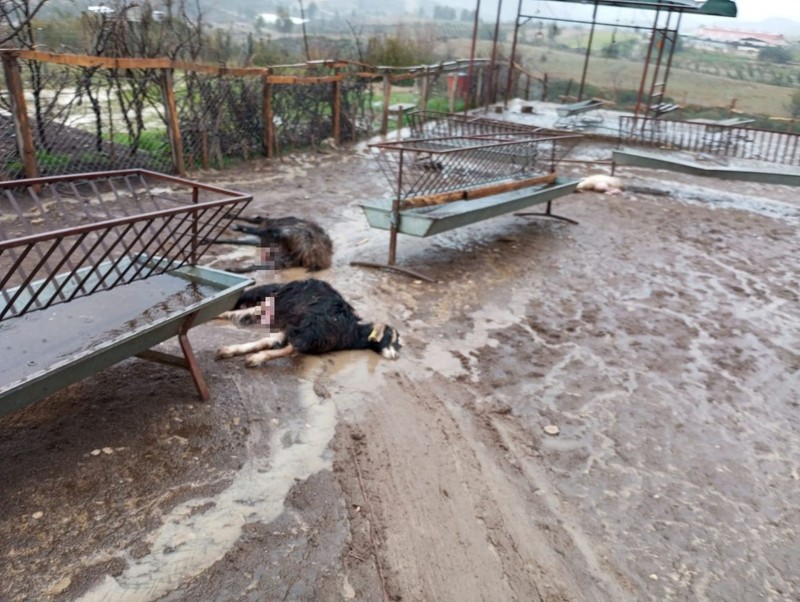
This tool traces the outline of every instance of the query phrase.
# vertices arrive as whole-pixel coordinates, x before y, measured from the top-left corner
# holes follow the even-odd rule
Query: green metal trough
[[[574,192],[579,180],[561,178],[557,178],[554,184],[531,187],[471,200],[456,201],[438,205],[408,209],[400,211],[397,227],[398,233],[419,237],[427,237],[508,213],[518,212],[538,204],[551,202],[555,199]],[[391,198],[365,202],[360,204],[371,227],[378,229],[391,230],[393,217]]]
[[[210,245],[244,209],[253,196],[177,177],[141,170],[125,170],[0,182],[4,219],[0,221],[0,358],[0,415],[12,412],[131,356],[135,356],[188,369],[201,399],[208,400],[210,395],[188,338],[189,329],[233,307],[242,290],[253,282],[250,278],[199,266],[199,260]],[[169,354],[150,348],[176,335],[182,355]]]
[[[245,287],[253,283],[250,278],[205,267],[187,266],[82,297],[0,322],[0,354],[4,359],[0,366],[0,416],[17,410],[132,356],[168,363],[189,369],[200,382],[194,381],[202,397],[205,385],[197,368],[186,335],[189,328],[210,320],[232,307]],[[69,275],[69,283],[58,279],[47,286],[62,286],[66,293],[78,282],[87,287],[92,287],[97,276],[82,280],[88,269]],[[165,354],[149,348],[178,335],[184,357]],[[24,291],[17,301],[22,305],[28,301]]]
[[[745,168],[741,166],[733,167],[707,166],[693,162],[664,157],[656,154],[627,150],[625,151],[613,151],[613,164],[656,169],[662,169],[691,175],[720,178],[720,179],[793,186],[800,186],[800,174],[760,169]]]

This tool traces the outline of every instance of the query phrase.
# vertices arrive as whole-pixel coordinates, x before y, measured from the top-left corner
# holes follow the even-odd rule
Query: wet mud
[[[363,150],[293,157],[278,165],[255,163],[246,168],[196,174],[198,179],[255,194],[249,212],[316,218],[330,233],[335,245],[334,267],[312,275],[330,281],[366,319],[390,322],[402,335],[402,356],[394,363],[368,351],[280,359],[256,370],[245,368],[243,358],[215,360],[217,346],[255,339],[260,331],[216,320],[191,330],[189,335],[213,398],[200,403],[187,372],[137,359],[127,360],[0,421],[0,600],[401,600],[800,600],[800,395],[800,204],[793,189],[626,168],[619,172],[628,190],[621,195],[577,194],[555,201],[554,211],[578,221],[579,225],[508,215],[427,239],[400,238],[398,260],[439,280],[431,284],[391,272],[350,267],[351,260],[385,262],[389,235],[368,228],[357,202],[389,193],[389,185]],[[218,247],[206,263],[221,268],[251,263],[253,248]],[[257,274],[259,282],[307,277],[302,269]],[[603,167],[573,164],[564,171],[578,175],[603,172]],[[604,152],[587,146],[584,157]]]

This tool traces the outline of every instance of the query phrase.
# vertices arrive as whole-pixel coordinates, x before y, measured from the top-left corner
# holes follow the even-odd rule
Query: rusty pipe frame
[[[169,271],[188,264],[193,265],[210,245],[212,236],[226,227],[253,197],[223,188],[146,170],[130,169],[27,179],[0,183],[0,190],[4,190],[21,223],[27,223],[22,207],[14,196],[14,189],[29,194],[37,211],[43,212],[43,205],[36,191],[49,190],[61,215],[69,209],[62,204],[58,184],[70,184],[70,193],[80,202],[88,199],[74,184],[89,184],[99,203],[100,214],[96,221],[36,233],[28,224],[25,235],[0,240],[0,258],[4,259],[5,272],[0,274],[0,289],[2,296],[0,319],[38,309]],[[108,203],[124,203],[130,199],[119,195],[123,190],[135,201],[135,210],[131,215],[123,204],[115,206],[122,209],[123,217],[113,217],[96,183],[107,184],[114,197]],[[182,186],[174,199],[152,193],[153,183],[166,182]],[[224,197],[200,201],[200,191],[214,193]],[[181,206],[166,208],[156,199],[171,201]],[[138,195],[148,195],[149,200],[143,205]],[[94,216],[87,212],[80,219],[90,219]],[[191,203],[184,199],[187,192],[191,192]],[[151,202],[156,210],[144,210]]]

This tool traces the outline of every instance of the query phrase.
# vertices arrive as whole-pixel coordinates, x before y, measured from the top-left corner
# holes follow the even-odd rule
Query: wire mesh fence
[[[179,124],[186,167],[190,169],[195,168],[223,167],[233,158],[247,159],[262,154],[263,146],[263,120],[262,116],[263,96],[263,87],[260,79],[208,74],[184,71],[175,80]]]
[[[0,105],[0,180],[134,168],[184,174],[187,169],[224,167],[236,161],[314,147],[328,140],[349,141],[387,130],[386,109],[393,98],[416,94],[415,105],[442,107],[470,99],[463,86],[463,65],[457,61],[434,66],[389,70],[338,61],[313,61],[306,64],[271,68],[230,68],[175,62],[165,59],[120,59],[92,56],[61,55],[25,50],[0,51],[4,69]],[[488,79],[482,76],[486,66],[478,64],[471,84],[476,101]]]
[[[301,86],[279,86],[274,89],[272,103],[274,119],[276,147],[282,151],[289,151],[311,145],[315,146],[324,140],[333,136],[333,127],[331,106],[333,98],[331,84],[309,84]]]
[[[137,167],[159,171],[171,171],[170,146],[166,138],[158,84],[154,79],[156,73],[148,70],[114,70],[68,66],[21,59],[19,64],[39,174],[48,175]],[[8,178],[20,177],[24,172],[12,118],[3,117],[0,152],[3,170]],[[1,102],[4,110],[11,114],[10,98],[6,93]]]

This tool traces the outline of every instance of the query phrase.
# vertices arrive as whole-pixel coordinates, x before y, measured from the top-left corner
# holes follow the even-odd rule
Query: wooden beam
[[[341,104],[342,82],[340,79],[333,82],[332,86],[333,102],[332,108],[333,126],[333,132],[334,142],[337,147],[341,144]]]
[[[383,106],[381,124],[381,135],[385,137],[388,132],[389,110],[391,91],[391,75],[387,70],[383,76]]]
[[[22,162],[26,178],[36,178],[40,176],[36,155],[35,147],[29,119],[28,118],[27,109],[19,65],[16,57],[9,53],[2,53],[3,69],[10,100],[16,133],[17,148]]]
[[[402,201],[403,208],[411,208],[442,204],[462,200],[470,200],[521,189],[527,187],[545,184],[553,184],[556,180],[556,173],[554,172],[543,176],[494,184],[479,188],[467,189],[409,198]]]
[[[167,126],[172,154],[174,168],[177,173],[182,176],[186,175],[181,135],[174,92],[172,70],[170,69],[163,69],[161,84]]]
[[[264,74],[262,81],[262,115],[263,123],[262,142],[263,152],[266,157],[271,159],[273,155],[273,146],[272,142],[274,134],[274,128],[272,106],[272,86],[268,74]]]

